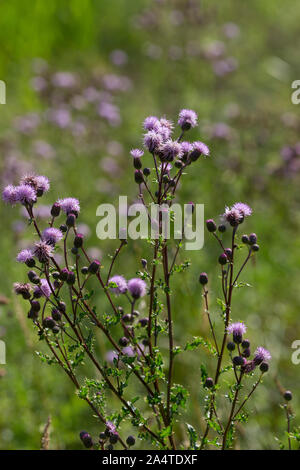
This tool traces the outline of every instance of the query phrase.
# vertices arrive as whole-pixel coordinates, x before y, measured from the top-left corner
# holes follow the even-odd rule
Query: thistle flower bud
[[[43,325],[45,328],[52,329],[56,326],[56,323],[52,317],[46,317],[43,321]]]
[[[38,317],[39,312],[34,310],[31,308],[27,315],[29,319],[36,320]]]
[[[58,334],[60,331],[60,329],[58,325],[56,325],[52,328],[52,332],[55,334]]]
[[[84,431],[83,430],[80,434],[80,438],[86,448],[90,448],[93,447],[93,442],[92,438],[90,434]]]
[[[33,300],[31,303],[31,309],[35,312],[39,312],[41,307],[39,302],[37,300]]]
[[[143,169],[143,173],[147,178],[151,173],[151,172],[150,168],[147,168],[147,167]]]
[[[208,231],[211,232],[215,232],[217,228],[215,221],[213,219],[209,219],[207,220],[206,221],[206,226]]]
[[[69,227],[74,227],[76,222],[76,216],[72,213],[70,213],[67,217],[66,221],[66,225]]]
[[[139,324],[142,326],[140,327],[146,327],[148,325],[149,319],[145,317],[146,318],[142,318],[139,320]]]
[[[33,271],[29,271],[27,275],[28,275],[29,280],[34,284],[38,284],[40,283],[40,279],[38,275]]]
[[[220,233],[224,233],[226,230],[226,226],[225,224],[221,224],[218,226],[218,230]]]
[[[242,348],[245,349],[249,348],[250,346],[250,341],[248,339],[244,339],[241,344]]]
[[[232,252],[231,248],[227,248],[225,249],[225,253],[230,261],[232,258]]]
[[[57,271],[56,271],[52,273],[52,277],[56,280],[58,280],[60,277],[60,273]]]
[[[58,309],[54,308],[52,310],[52,318],[56,321],[60,321],[62,317],[62,314]]]
[[[114,432],[116,433],[111,434],[109,438],[110,444],[116,444],[118,442],[119,438],[119,437],[118,433]]]
[[[179,169],[181,169],[183,166],[183,162],[180,160],[176,160],[174,164],[175,167]]]
[[[252,247],[252,251],[257,252],[258,252],[260,248],[258,244],[253,244]]]
[[[142,165],[141,158],[137,157],[134,157],[133,160],[133,165],[136,170],[140,170],[142,167]]]
[[[68,229],[67,225],[63,224],[59,227],[59,228],[61,232],[66,233]]]
[[[52,217],[58,217],[60,214],[61,208],[59,203],[57,202],[56,202],[52,205],[51,212]]]
[[[235,343],[233,342],[228,342],[227,347],[228,350],[232,352],[233,351],[235,350]]]
[[[225,254],[227,253],[222,253],[219,257],[218,262],[220,263],[218,264],[225,265],[227,263],[228,259],[227,255]]]
[[[68,285],[73,285],[76,281],[76,277],[75,275],[71,270],[68,274],[67,279],[66,281]]]
[[[251,353],[250,348],[246,348],[246,350],[245,348],[242,354],[243,357],[248,358],[250,357]]]
[[[144,269],[147,267],[147,260],[146,259],[142,259],[141,262],[142,265]]]
[[[119,345],[122,347],[126,347],[128,345],[129,341],[125,336],[119,339]]]
[[[249,235],[249,244],[252,245],[256,244],[257,240],[257,235],[254,233],[253,233]]]
[[[81,268],[81,272],[83,275],[87,275],[88,273],[88,267],[84,266],[86,267],[83,267]]]
[[[77,247],[73,246],[71,250],[72,254],[77,256],[79,251]]]
[[[206,285],[208,282],[208,278],[207,273],[203,272],[204,273],[201,273],[199,277],[199,281],[201,285]]]
[[[134,177],[136,183],[139,184],[143,183],[144,179],[143,176],[143,172],[142,174],[141,170],[135,170]]]
[[[22,297],[26,300],[30,299],[31,295],[31,285],[28,283],[15,283],[14,286],[14,291],[16,294],[17,295],[22,295]]]
[[[284,399],[287,401],[291,401],[293,397],[292,394],[292,392],[288,390],[289,391],[285,391],[283,395]]]
[[[127,445],[130,447],[134,446],[136,441],[135,442],[135,438],[131,435],[129,436],[128,437],[126,441]]]
[[[83,234],[77,233],[79,234],[76,234],[74,241],[74,246],[77,248],[81,248],[83,245],[83,241],[84,237]]]
[[[105,433],[106,432],[102,432],[99,434],[99,438],[101,441],[105,441],[107,437]]]
[[[92,274],[97,274],[99,270],[101,264],[100,261],[96,260],[94,260],[90,265],[88,268],[88,272]]]
[[[63,268],[60,273],[60,280],[62,281],[66,281],[68,277],[69,272],[67,268]]]
[[[233,358],[233,362],[235,366],[243,366],[245,362],[245,359],[241,356],[236,356]]]
[[[248,235],[244,234],[242,237],[242,242],[245,244],[249,244],[249,239]]]
[[[214,386],[214,382],[213,379],[208,377],[205,382],[204,386],[208,388],[212,388]]]
[[[260,365],[260,371],[264,373],[266,373],[269,369],[269,364],[266,362],[262,362]]]
[[[58,308],[61,312],[65,312],[66,310],[66,304],[62,301],[61,300],[58,304]]]

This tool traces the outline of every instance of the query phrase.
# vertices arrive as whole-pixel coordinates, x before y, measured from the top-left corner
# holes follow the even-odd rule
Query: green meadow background
[[[103,202],[118,203],[118,194],[127,194],[130,202],[137,197],[129,149],[141,145],[143,119],[148,115],[164,115],[175,121],[181,108],[192,108],[199,114],[199,125],[188,137],[206,142],[211,150],[211,157],[196,164],[185,178],[180,193],[181,202],[205,203],[205,216],[218,218],[226,206],[238,201],[248,202],[255,213],[242,226],[246,233],[256,232],[261,250],[242,276],[252,287],[235,290],[233,319],[245,321],[253,347],[264,344],[272,353],[271,368],[256,396],[249,405],[250,417],[248,425],[239,427],[236,448],[278,449],[280,440],[286,441],[284,412],[280,407],[282,401],[276,381],[294,392],[293,411],[299,416],[299,366],[292,363],[292,342],[300,338],[299,316],[300,306],[300,262],[299,213],[300,151],[299,147],[300,107],[291,103],[292,82],[300,78],[299,51],[300,2],[290,0],[284,3],[275,0],[229,1],[172,0],[168,1],[91,0],[11,1],[0,3],[0,79],[6,83],[6,105],[0,105],[0,171],[1,187],[17,180],[20,174],[28,169],[47,175],[53,184],[41,204],[50,204],[60,197],[79,197],[82,208],[81,221],[89,231],[89,244],[97,253],[100,249],[103,264],[107,265],[116,243],[100,241],[96,236],[96,207]],[[82,447],[77,434],[84,428],[96,436],[101,430],[84,403],[75,394],[72,385],[60,370],[43,364],[35,353],[40,347],[26,314],[25,304],[11,294],[13,282],[25,280],[25,270],[13,261],[18,251],[32,235],[32,229],[24,227],[24,219],[18,208],[11,209],[1,202],[0,295],[6,298],[0,308],[0,339],[6,343],[6,364],[0,367],[0,449],[40,449],[42,431],[49,415],[52,421],[50,447],[54,449],[76,449]],[[191,267],[184,275],[174,278],[173,295],[175,301],[175,342],[181,344],[194,335],[207,335],[207,325],[204,319],[198,276],[203,270],[209,274],[212,305],[216,320],[219,316],[216,298],[220,295],[217,262],[219,251],[212,238],[206,235],[204,248],[200,251],[182,252],[181,260],[190,259]],[[175,382],[181,382],[190,390],[191,398],[184,419],[201,431],[204,425],[201,404],[200,365],[207,362],[209,372],[214,367],[202,349],[176,359]],[[130,243],[119,260],[117,271],[132,278],[140,267],[140,259],[149,256],[148,244],[139,241]],[[77,78],[74,89],[62,89],[54,85],[53,78],[59,72],[68,72]],[[94,103],[95,90],[98,101],[113,104],[117,119],[108,120]],[[59,126],[52,116],[62,108],[72,122]],[[99,355],[105,356],[105,345],[99,337],[98,342]],[[96,372],[88,366],[80,372],[93,376]]]

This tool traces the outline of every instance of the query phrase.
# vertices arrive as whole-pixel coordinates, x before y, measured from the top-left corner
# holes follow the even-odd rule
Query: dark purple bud
[[[71,250],[72,254],[77,255],[78,255],[78,251],[79,251],[77,247],[73,246]]]
[[[243,366],[245,362],[245,359],[241,356],[236,356],[233,358],[233,362],[235,366]]]
[[[217,228],[215,221],[213,219],[210,219],[206,220],[206,226],[209,232],[215,232]]]
[[[244,339],[241,344],[242,348],[246,349],[250,347],[250,341],[248,339]]]
[[[84,236],[82,234],[78,233],[79,234],[76,234],[74,241],[74,246],[77,248],[81,248],[83,246],[83,242]]]
[[[46,317],[43,321],[43,326],[46,328],[52,329],[53,328],[57,325],[56,324],[53,318],[51,317]]]
[[[218,262],[219,260],[219,264],[224,265],[227,263],[228,259],[227,255],[225,254],[227,253],[222,253],[219,257]]]
[[[142,318],[139,320],[139,324],[142,326],[140,327],[146,327],[148,325],[149,319],[145,317],[146,318]]]
[[[37,300],[33,300],[31,303],[31,308],[34,312],[38,312],[40,311],[40,307],[41,307],[39,302]]]
[[[146,177],[150,175],[151,173],[151,172],[150,168],[147,168],[147,167],[143,169],[143,173]]]
[[[289,391],[285,391],[283,395],[284,399],[287,401],[291,401],[293,397],[292,394],[292,392],[288,390]]]
[[[107,437],[105,433],[106,432],[102,432],[99,434],[99,438],[101,441],[105,441]]]
[[[260,368],[261,372],[266,373],[269,369],[269,364],[267,362],[263,362],[260,364]]]
[[[62,281],[66,281],[68,277],[69,272],[67,268],[63,268],[60,273],[60,280]]]
[[[251,354],[250,348],[246,348],[246,350],[245,348],[242,354],[244,356],[242,357],[249,358]]]
[[[227,347],[228,350],[232,352],[233,351],[235,350],[235,343],[233,342],[228,342]]]
[[[122,316],[122,321],[125,323],[132,323],[134,319],[133,315],[129,314],[126,314]]]
[[[128,345],[129,341],[125,336],[119,339],[119,345],[122,347],[126,347]]]
[[[134,178],[136,183],[139,184],[143,183],[144,179],[143,177],[143,173],[139,170],[136,170],[134,174]]]
[[[110,444],[116,444],[118,441],[119,440],[119,436],[117,432],[115,432],[111,434],[109,438]]]
[[[60,214],[61,209],[60,204],[56,202],[56,203],[53,204],[51,209],[51,213],[52,217],[58,217]]]
[[[60,331],[60,329],[58,325],[56,325],[52,328],[52,332],[55,334],[58,334]]]
[[[200,284],[205,285],[208,283],[208,278],[207,273],[204,272],[200,274],[199,279]]]
[[[92,274],[97,274],[99,270],[101,265],[100,261],[96,260],[94,260],[90,265],[88,268],[88,272]]]
[[[52,310],[52,316],[55,321],[60,321],[62,316],[62,314],[58,309],[54,308]]]
[[[68,229],[67,225],[63,224],[62,224],[59,229],[60,229],[61,232],[66,233]]]
[[[135,438],[131,435],[129,436],[128,437],[126,441],[127,445],[130,447],[134,446],[136,441],[135,442]]]
[[[144,269],[147,267],[147,260],[146,259],[142,259],[141,262],[142,265]]]
[[[259,246],[258,244],[254,244],[252,245],[252,249],[254,252],[258,252],[260,247]]]
[[[36,263],[35,262],[34,258],[31,258],[27,260],[26,259],[25,264],[30,268],[34,267]]]
[[[62,301],[61,300],[58,304],[58,308],[61,312],[65,312],[66,310],[66,304]]]
[[[142,164],[141,159],[142,158],[136,157],[134,158],[133,159],[133,165],[135,169],[140,170],[142,168]]]
[[[180,160],[176,160],[174,166],[179,169],[183,167],[183,162]]]
[[[230,259],[231,261],[232,257],[232,252],[231,248],[226,248],[225,251],[226,256],[227,254],[228,259]]]
[[[76,222],[76,216],[72,213],[71,213],[67,216],[66,225],[69,227],[74,227]]]
[[[252,245],[256,244],[257,240],[257,235],[254,233],[253,233],[249,235],[249,244]]]
[[[88,433],[83,431],[83,432],[80,433],[80,438],[86,448],[90,448],[93,447],[93,441],[91,435]]]
[[[74,273],[70,271],[68,274],[67,279],[66,281],[68,285],[73,285],[76,281],[76,277]]]
[[[245,244],[249,244],[249,239],[248,235],[244,234],[242,237],[242,242]]]
[[[37,274],[33,271],[29,271],[28,274],[27,274],[30,281],[35,284],[39,284],[40,283],[40,279]]]
[[[88,273],[88,267],[84,266],[86,267],[83,267],[81,268],[81,272],[83,275],[87,275]]]
[[[218,230],[220,233],[224,233],[226,230],[226,226],[225,224],[221,224],[218,226]]]
[[[205,382],[204,386],[208,388],[212,388],[214,386],[214,382],[213,379],[208,377]]]

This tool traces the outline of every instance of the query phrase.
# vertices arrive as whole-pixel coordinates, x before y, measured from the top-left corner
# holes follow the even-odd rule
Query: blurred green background
[[[199,114],[199,125],[188,138],[205,141],[211,147],[211,158],[197,163],[186,177],[180,192],[182,202],[205,203],[205,217],[218,217],[225,205],[240,201],[248,202],[255,214],[245,223],[244,231],[258,233],[261,251],[242,276],[253,288],[236,290],[232,317],[247,322],[249,338],[256,345],[265,345],[272,353],[271,371],[249,408],[254,411],[247,426],[239,430],[238,447],[264,449],[279,448],[275,437],[284,438],[285,424],[280,395],[273,378],[277,377],[284,387],[296,391],[299,387],[299,366],[291,363],[292,341],[300,339],[299,316],[300,299],[299,182],[300,178],[299,107],[291,103],[291,83],[300,77],[299,54],[299,26],[300,4],[295,1],[254,0],[250,2],[183,0],[155,1],[97,0],[23,1],[0,2],[0,79],[5,81],[7,88],[6,105],[0,105],[0,186],[16,182],[24,172],[33,171],[47,175],[52,183],[52,189],[41,204],[50,204],[59,197],[74,196],[81,200],[83,229],[89,234],[89,243],[95,253],[100,252],[104,265],[116,245],[112,242],[100,242],[96,236],[96,207],[103,202],[118,202],[118,194],[128,194],[130,202],[136,198],[129,149],[140,145],[142,137],[142,121],[148,115],[164,115],[175,121],[181,108],[193,108]],[[26,314],[25,305],[11,296],[12,282],[25,279],[25,271],[13,261],[17,252],[32,235],[19,208],[11,209],[1,204],[0,294],[9,300],[8,305],[0,305],[0,335],[7,348],[7,364],[0,367],[0,449],[39,449],[42,429],[51,414],[51,448],[64,449],[81,448],[77,433],[84,428],[97,435],[99,428],[86,405],[77,398],[71,385],[61,371],[43,364],[35,354],[39,346]],[[175,310],[175,342],[180,344],[193,335],[207,334],[197,277],[201,271],[207,271],[211,280],[212,308],[218,317],[216,298],[220,293],[216,262],[219,252],[213,240],[206,236],[204,249],[198,252],[181,253],[181,260],[189,258],[193,264],[188,272],[174,280]],[[183,381],[192,395],[185,419],[200,430],[203,428],[200,383],[200,364],[208,360],[203,349],[176,360],[175,382]],[[139,259],[150,255],[146,245],[131,241],[119,261],[118,272],[132,277],[140,267]],[[299,414],[300,398],[295,396],[292,407]],[[104,354],[104,347],[99,339],[99,350]],[[212,371],[213,363],[208,362],[208,369]]]

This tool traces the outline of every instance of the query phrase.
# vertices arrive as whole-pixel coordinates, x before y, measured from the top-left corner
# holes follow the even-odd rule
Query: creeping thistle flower
[[[157,131],[160,126],[160,123],[158,118],[154,116],[148,116],[144,121],[143,126],[145,130],[150,131]]]
[[[23,249],[25,250],[20,251],[17,256],[17,261],[20,263],[25,263],[28,267],[32,267],[35,265],[34,256],[31,250],[27,249]]]
[[[146,286],[147,288],[145,281],[142,280],[138,278],[132,278],[128,283],[128,289],[134,299],[137,299],[144,296],[146,293]]]
[[[35,191],[36,192],[37,196],[41,196],[50,189],[50,184],[48,178],[44,176],[32,175],[26,175],[21,179],[20,184],[23,185],[27,185],[32,187]]]
[[[158,150],[161,145],[163,140],[161,135],[154,131],[149,131],[144,137],[144,143],[145,147],[149,150],[150,153],[154,153]]]
[[[230,335],[232,332],[234,342],[238,344],[242,342],[242,338],[244,333],[245,335],[247,329],[244,323],[240,322],[235,322],[237,323],[232,323],[232,324],[228,326],[227,331]]]
[[[116,287],[110,287],[111,292],[112,292],[117,295],[123,294],[127,292],[127,283],[124,277],[119,275],[116,275],[109,279],[109,284],[112,284],[110,283],[116,284]]]
[[[16,189],[16,198],[17,202],[19,202],[24,205],[29,204],[27,205],[31,205],[36,202],[37,197],[36,192],[31,186],[23,184],[24,185],[17,186]]]
[[[249,216],[252,214],[252,210],[247,204],[239,202],[240,203],[236,203],[230,208],[231,207],[226,207],[224,212],[223,217],[231,226],[235,227],[244,221],[244,218]]]
[[[134,158],[140,158],[144,155],[144,151],[140,149],[139,149],[135,148],[137,149],[132,149],[130,152],[131,156]]]
[[[199,157],[203,155],[205,157],[209,156],[210,155],[210,151],[208,147],[205,143],[198,141],[197,141],[192,144],[193,148],[193,149],[190,155],[190,158],[192,161],[196,161]]]
[[[38,298],[39,297],[43,296],[47,298],[49,298],[51,294],[51,288],[47,280],[45,279],[41,279],[40,284],[34,287],[34,296]]]
[[[24,299],[29,299],[31,296],[31,291],[32,289],[30,284],[28,283],[15,283],[13,287],[14,287],[14,292],[18,295],[22,295]]]
[[[62,232],[58,229],[53,227],[48,227],[50,228],[47,228],[43,231],[42,236],[43,241],[49,244],[54,246],[57,243],[63,238],[63,236]]]
[[[162,160],[172,161],[177,157],[181,158],[182,154],[182,151],[181,144],[176,141],[168,140],[166,142],[161,145],[160,149],[159,149]]]
[[[196,113],[192,110],[186,109],[182,109],[179,114],[179,115],[178,123],[182,130],[188,130],[191,128],[196,126],[198,117]]]
[[[12,185],[9,185],[5,187],[2,193],[2,197],[3,201],[9,204],[14,205],[18,202],[17,195],[16,187]]]
[[[76,216],[79,214],[80,210],[80,205],[79,201],[75,198],[64,198],[66,199],[61,199],[57,202],[59,203],[62,210],[68,215],[72,213],[76,215]]]
[[[53,248],[47,243],[43,241],[41,241],[36,243],[33,252],[34,256],[37,258],[40,263],[46,263],[52,255],[53,253]]]
[[[254,360],[255,365],[259,365],[263,362],[267,362],[271,359],[271,355],[269,351],[262,347],[258,347],[255,352],[253,362]]]
[[[240,202],[236,203],[232,206],[232,209],[237,210],[242,214],[244,218],[252,215],[252,211],[251,207],[244,203]]]

